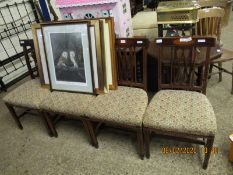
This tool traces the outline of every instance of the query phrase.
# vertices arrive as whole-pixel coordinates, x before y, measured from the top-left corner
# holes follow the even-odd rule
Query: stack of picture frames
[[[101,94],[107,93],[111,90],[117,90],[117,82],[115,48],[115,38],[113,18],[102,18],[100,19],[96,19],[78,20],[33,24],[32,29],[39,74],[42,87],[51,89],[51,91],[57,90],[61,91],[78,92],[82,93]]]

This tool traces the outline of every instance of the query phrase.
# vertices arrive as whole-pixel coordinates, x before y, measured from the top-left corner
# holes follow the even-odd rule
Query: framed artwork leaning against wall
[[[89,22],[83,22],[81,23],[62,23],[42,24],[42,32],[44,39],[44,44],[47,60],[47,64],[51,90],[67,91],[74,92],[90,93],[94,93],[93,74],[91,58],[91,54],[89,30]]]

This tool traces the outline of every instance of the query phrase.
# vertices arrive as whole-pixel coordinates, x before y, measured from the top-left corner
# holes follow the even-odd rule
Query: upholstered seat
[[[6,95],[3,99],[4,102],[9,104],[15,106],[33,109],[39,109],[39,106],[42,100],[47,97],[50,92],[48,89],[41,88],[41,85],[39,79],[34,79],[28,81],[22,85],[18,87],[11,92]]]
[[[154,96],[147,109],[144,116],[143,125],[148,128],[152,128],[158,130],[178,133],[187,134],[192,134],[206,136],[215,135],[217,128],[215,115],[212,107],[209,101],[206,96],[200,93],[196,92],[176,90],[161,90]]]
[[[77,116],[82,116],[86,113],[85,112],[89,106],[90,102],[96,98],[96,96],[92,95],[76,93],[60,92],[58,92],[54,91],[45,99],[41,102],[40,107],[41,110],[44,111],[52,112],[57,113],[66,114],[66,118],[67,117],[75,118]]]
[[[136,88],[128,87],[121,87],[121,85],[118,89],[107,94],[97,96],[97,98],[92,101],[89,106],[86,113],[87,117],[91,118],[91,119],[109,122],[125,126],[136,126],[141,127],[142,125],[142,121],[144,113],[148,103],[148,98],[147,94],[144,90]]]

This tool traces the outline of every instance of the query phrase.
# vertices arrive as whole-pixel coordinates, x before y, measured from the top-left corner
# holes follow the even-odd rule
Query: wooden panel
[[[181,89],[186,90],[199,91],[205,93],[206,89],[209,63],[210,57],[210,47],[213,47],[215,44],[215,38],[192,37],[194,38],[189,37],[183,38],[177,37],[179,38],[169,38],[157,39],[156,41],[160,51],[158,58],[158,83],[159,89]],[[202,59],[201,63],[198,59],[198,48],[202,47],[208,49],[202,49],[203,53],[201,54],[206,57]]]
[[[149,43],[148,39],[142,38],[118,38],[120,39],[116,39],[116,43],[117,63],[118,81],[119,85],[123,85],[127,86],[143,88],[143,89],[147,90],[147,50]]]

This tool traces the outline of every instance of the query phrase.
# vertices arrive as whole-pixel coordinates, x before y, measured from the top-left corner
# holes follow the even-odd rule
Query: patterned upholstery
[[[128,87],[119,87],[118,90],[112,91],[111,90],[109,94],[100,95],[95,99],[90,104],[86,114],[88,118],[100,120],[102,121],[115,123],[130,126],[137,126],[141,127],[142,125],[142,119],[148,103],[148,98],[147,94],[144,90],[136,88]]]
[[[152,99],[145,113],[143,121],[143,126],[163,131],[183,133],[188,134],[192,134],[208,136],[215,134],[217,129],[215,115],[212,107],[206,96],[202,94],[197,92],[169,90],[164,90],[158,92]]]
[[[53,112],[58,113],[67,114],[67,117],[75,118],[73,117],[77,116],[82,116],[86,113],[85,112],[90,105],[90,102],[97,97],[93,95],[82,94],[78,93],[61,92],[57,92],[55,91],[51,93],[48,98],[44,99],[41,103],[40,108],[41,110]]]
[[[50,92],[48,89],[45,89],[41,88],[40,82],[39,79],[34,79],[28,81],[7,94],[3,99],[3,101],[12,105],[34,109],[39,109],[39,105],[41,102]]]

